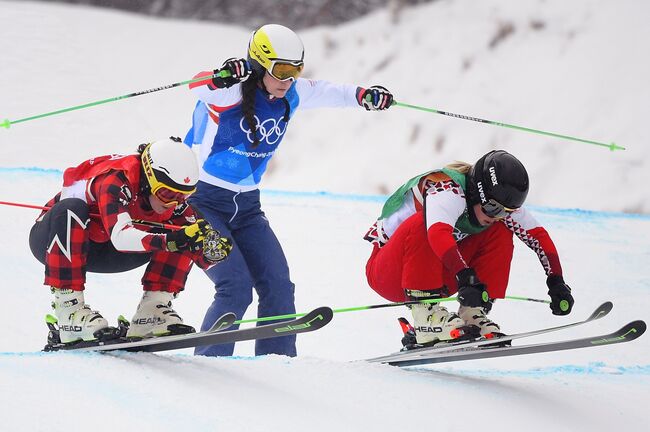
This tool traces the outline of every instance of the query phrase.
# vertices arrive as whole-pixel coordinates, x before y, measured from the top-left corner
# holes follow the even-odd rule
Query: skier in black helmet
[[[523,164],[511,154],[501,149],[484,154],[474,165],[459,162],[414,177],[395,192],[384,205],[381,216],[364,237],[375,245],[366,267],[368,283],[378,294],[391,301],[397,302],[446,297],[457,292],[460,305],[458,313],[450,312],[439,303],[411,305],[417,345],[430,345],[441,341],[480,336],[490,337],[502,334],[499,325],[486,318],[494,300],[505,296],[513,253],[513,233],[537,254],[547,276],[548,293],[551,299],[550,307],[554,315],[570,314],[574,302],[570,288],[564,281],[558,253],[548,233],[523,206],[529,190],[529,177]]]

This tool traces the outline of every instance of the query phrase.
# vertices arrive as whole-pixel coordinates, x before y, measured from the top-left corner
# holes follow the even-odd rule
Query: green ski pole
[[[339,313],[359,311],[383,308],[409,305],[410,304],[423,304],[456,301],[458,297],[449,297],[447,298],[431,299],[416,301],[412,301],[389,303],[352,307],[337,309],[332,310],[335,313]],[[289,314],[234,321],[234,324],[252,323],[270,321],[296,318],[306,315],[306,313],[298,313],[294,314]],[[536,302],[549,304],[550,300],[544,300],[525,297],[513,296],[505,296],[505,299],[512,300]]]
[[[184,81],[150,89],[131,93],[124,95],[101,100],[84,104],[61,109],[36,115],[15,120],[4,119],[0,126],[4,128],[9,129],[11,125],[19,123],[73,111],[130,98],[169,89],[192,83],[209,79],[218,76],[222,78],[228,77],[231,75],[229,71],[225,70],[218,73],[219,74],[207,75],[202,77]]]
[[[447,116],[502,127],[537,134],[568,140],[604,147],[608,148],[612,151],[619,150],[625,150],[625,148],[617,145],[613,142],[609,144],[596,141],[588,140],[571,136],[524,127],[511,124],[493,121],[465,115],[453,113],[432,108],[430,108],[393,101],[393,105]]]

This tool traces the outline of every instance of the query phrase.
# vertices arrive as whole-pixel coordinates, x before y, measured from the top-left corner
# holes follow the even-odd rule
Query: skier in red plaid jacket
[[[172,307],[171,301],[184,288],[189,271],[194,263],[204,270],[226,258],[232,248],[230,240],[220,235],[188,205],[187,198],[194,192],[198,177],[198,166],[193,152],[175,137],[139,146],[138,154],[104,156],[93,158],[65,171],[62,190],[47,203],[48,210],[40,215],[30,232],[30,246],[33,254],[45,267],[45,285],[50,286],[55,298],[53,306],[57,318],[61,343],[112,339],[119,336],[119,331],[84,301],[86,272],[109,273],[123,272],[148,264],[142,279],[144,293],[126,337],[148,337],[193,332],[194,328],[185,324]],[[179,229],[170,231],[166,225]]]

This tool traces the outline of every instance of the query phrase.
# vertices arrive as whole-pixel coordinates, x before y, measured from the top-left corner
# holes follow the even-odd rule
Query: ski
[[[118,318],[118,327],[116,330],[120,336],[115,339],[102,342],[100,341],[81,341],[67,344],[61,343],[57,323],[57,319],[51,315],[46,315],[46,322],[49,329],[48,342],[42,351],[73,350],[83,348],[92,347],[114,343],[134,342],[136,339],[130,340],[126,338],[130,322],[121,315]],[[233,312],[228,312],[219,317],[215,322],[210,329],[202,333],[215,333],[226,329],[233,325],[236,320],[236,316]],[[192,334],[193,332],[183,334]]]
[[[91,346],[81,346],[74,344],[58,348],[67,351],[96,351],[103,352],[120,350],[134,352],[156,352],[188,348],[207,345],[213,345],[250,340],[264,339],[319,330],[333,319],[333,310],[328,307],[319,307],[297,319],[270,324],[250,328],[222,331],[223,327],[228,325],[228,321],[205,332],[192,333],[180,335],[156,337],[132,341],[118,339],[96,343]]]
[[[646,330],[646,323],[640,319],[627,324],[615,332],[590,337],[573,339],[555,342],[542,343],[519,346],[508,346],[504,347],[494,346],[465,347],[451,352],[438,352],[434,349],[430,349],[426,352],[422,352],[416,357],[411,357],[404,359],[393,358],[392,360],[380,362],[400,367],[432,364],[468,360],[510,356],[539,353],[553,352],[574,349],[610,345],[633,341],[643,335]]]
[[[501,346],[514,340],[529,337],[555,332],[579,326],[602,318],[609,314],[613,307],[612,302],[607,301],[595,309],[593,313],[586,319],[559,326],[512,334],[490,339],[475,339],[471,340],[442,342],[431,347],[418,348],[406,351],[403,351],[367,360],[375,362],[388,362],[394,358],[404,359],[412,357],[417,357],[421,353],[435,352],[439,353],[456,351],[462,349],[470,347],[491,346]]]

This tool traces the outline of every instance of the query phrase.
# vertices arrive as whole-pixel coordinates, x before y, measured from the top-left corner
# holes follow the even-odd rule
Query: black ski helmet
[[[478,204],[485,205],[491,199],[507,208],[516,209],[522,206],[527,196],[529,188],[529,179],[526,169],[518,159],[504,150],[493,150],[482,157],[473,165],[467,175],[467,198],[470,205]]]

